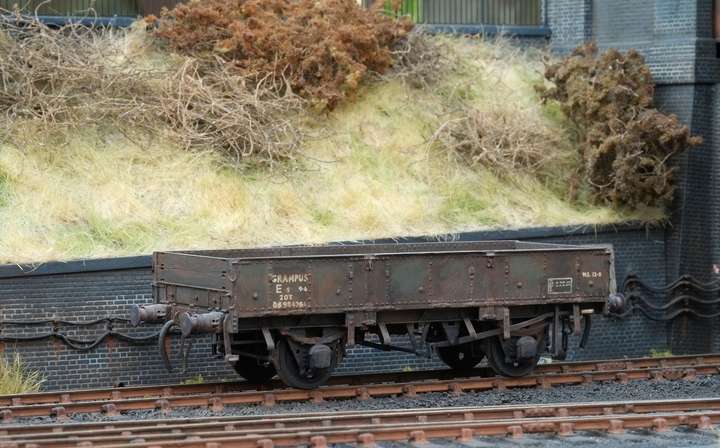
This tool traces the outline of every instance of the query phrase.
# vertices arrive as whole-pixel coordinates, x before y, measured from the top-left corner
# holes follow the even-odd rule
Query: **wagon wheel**
[[[504,341],[500,337],[490,338],[486,347],[486,352],[489,365],[497,374],[510,377],[521,377],[530,374],[536,367],[541,353],[540,346],[542,348],[544,332],[535,336],[538,341],[538,349],[535,357],[527,359],[512,360],[515,355],[515,349],[516,337]],[[506,360],[506,353],[510,359]]]
[[[278,342],[276,364],[278,375],[283,382],[289,386],[301,389],[314,389],[326,383],[338,363],[338,359],[336,347],[332,346],[332,355],[330,366],[326,368],[314,368],[310,367],[310,360],[308,354],[309,347],[304,345],[293,347],[285,337]],[[304,361],[299,365],[296,357]],[[294,349],[297,353],[292,353]]]
[[[437,350],[437,354],[441,361],[451,368],[457,370],[466,370],[471,369],[481,362],[484,357],[484,354],[479,347],[472,347],[471,343],[447,347],[439,347]]]
[[[273,364],[268,362],[264,362],[250,357],[241,356],[234,366],[237,373],[249,382],[252,383],[259,384],[266,383],[276,375],[276,370]]]

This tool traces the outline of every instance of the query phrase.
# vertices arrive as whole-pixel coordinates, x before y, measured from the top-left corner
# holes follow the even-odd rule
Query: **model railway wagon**
[[[565,354],[569,333],[582,334],[581,347],[588,339],[591,314],[604,311],[623,300],[616,298],[612,248],[608,246],[576,246],[510,241],[481,241],[471,242],[294,247],[221,251],[179,252],[158,252],[153,255],[155,305],[135,306],[131,311],[132,322],[166,322],[160,335],[160,351],[170,369],[164,342],[170,330],[179,330],[184,339],[196,333],[215,333],[214,352],[231,364],[247,381],[263,382],[277,374],[288,386],[311,389],[324,383],[342,359],[347,346],[362,345],[384,350],[398,350],[428,357],[433,349],[448,366],[458,369],[471,368],[487,357],[488,363],[499,375],[520,376],[530,373],[545,349],[560,359]],[[399,336],[410,343],[399,345]]]

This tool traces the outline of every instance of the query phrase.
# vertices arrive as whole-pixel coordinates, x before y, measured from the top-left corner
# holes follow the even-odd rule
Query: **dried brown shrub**
[[[633,50],[624,53],[611,49],[600,55],[595,44],[590,43],[576,48],[566,59],[546,67],[545,78],[553,84],[549,87],[539,87],[543,101],[557,101],[562,110],[578,131],[581,155],[585,163],[583,176],[590,184],[591,195],[595,201],[628,207],[668,205],[674,195],[672,157],[691,147],[701,143],[701,139],[690,135],[688,127],[681,124],[675,116],[668,116],[653,108],[654,85],[650,71],[641,55]]]
[[[441,130],[439,137],[445,147],[450,148],[470,163],[483,165],[499,175],[505,175],[519,170],[540,175],[549,162],[561,156],[557,149],[562,143],[561,137],[535,114],[518,107],[514,108],[497,106],[484,110],[480,110],[470,107],[463,109],[462,116],[447,123]]]
[[[202,0],[178,5],[173,9],[162,13],[157,34],[177,50],[194,56],[213,55],[221,57],[238,73],[250,79],[272,81],[280,90],[287,86],[300,95],[317,101],[331,109],[344,98],[353,95],[368,72],[384,73],[393,64],[392,49],[412,28],[410,21],[392,19],[380,12],[382,2],[370,10],[360,7],[355,0]]]
[[[4,136],[13,136],[12,128],[18,122],[29,120],[45,129],[80,128],[111,122],[120,127],[128,126],[166,135],[169,130],[188,147],[210,147],[225,153],[238,162],[267,163],[292,156],[299,143],[299,134],[290,117],[302,107],[302,100],[288,93],[281,95],[261,81],[248,82],[243,76],[228,71],[224,65],[211,59],[200,61],[189,57],[183,63],[163,64],[144,63],[127,54],[127,31],[91,28],[75,24],[56,29],[49,28],[34,18],[17,15],[15,22],[3,22],[0,27],[0,112],[5,118],[1,123],[5,128]]]

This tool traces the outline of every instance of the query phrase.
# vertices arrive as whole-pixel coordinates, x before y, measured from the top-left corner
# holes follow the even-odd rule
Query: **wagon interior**
[[[175,251],[171,253],[218,258],[232,259],[243,258],[268,258],[301,256],[306,257],[338,255],[354,255],[392,253],[407,253],[471,251],[485,252],[492,251],[560,250],[589,249],[587,245],[580,246],[576,245],[531,242],[512,240],[499,240],[495,241],[463,241],[441,242],[423,242],[419,243],[399,241],[395,243],[365,244],[335,244],[320,246],[294,246],[225,250]]]

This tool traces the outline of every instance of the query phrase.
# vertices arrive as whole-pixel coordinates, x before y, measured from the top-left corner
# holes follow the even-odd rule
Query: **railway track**
[[[674,426],[686,426],[701,429],[710,429],[720,421],[720,398],[707,399],[657,400],[630,403],[610,402],[539,405],[529,408],[517,405],[503,406],[328,413],[243,417],[222,417],[145,421],[7,426],[0,428],[0,448],[117,447],[121,446],[148,447],[186,446],[193,447],[261,447],[306,445],[320,447],[333,443],[354,443],[367,446],[383,441],[399,441],[422,442],[435,438],[454,439],[467,442],[478,436],[501,436],[520,437],[527,433],[548,433],[566,436],[578,431],[602,431],[620,433],[627,429],[643,428],[664,431]]]
[[[245,383],[219,383],[165,386],[152,386],[0,396],[0,416],[3,423],[10,423],[17,418],[52,416],[62,421],[72,414],[103,413],[111,417],[126,411],[157,409],[168,415],[174,408],[205,407],[219,413],[225,406],[240,405],[258,405],[271,406],[277,403],[347,399],[365,399],[390,396],[413,396],[424,393],[441,392],[460,394],[467,392],[524,387],[537,387],[550,388],[557,385],[583,384],[598,381],[662,380],[693,379],[698,375],[715,375],[720,373],[720,354],[703,355],[656,358],[640,358],[614,361],[557,363],[539,366],[535,375],[519,378],[485,377],[476,375],[483,372],[475,370],[459,377],[457,372],[445,370],[436,372],[367,375],[356,377],[336,377],[330,385],[314,390],[288,389],[275,382],[265,388],[257,388]]]

